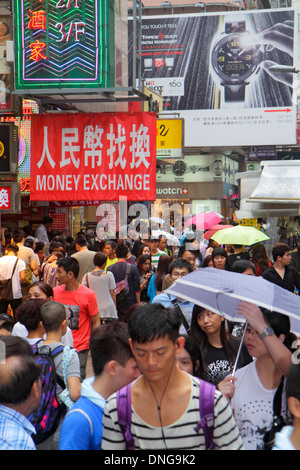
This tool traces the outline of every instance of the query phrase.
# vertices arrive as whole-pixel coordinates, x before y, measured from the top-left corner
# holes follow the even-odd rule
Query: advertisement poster
[[[185,119],[185,146],[275,145],[296,143],[296,102],[293,98],[293,85],[296,80],[296,75],[291,73],[274,73],[271,66],[280,65],[294,67],[294,56],[297,42],[296,37],[297,27],[295,9],[278,9],[216,13],[143,17],[142,22],[141,52],[142,56],[142,76],[146,86],[162,94],[164,101],[164,112],[180,112],[180,117]],[[129,21],[129,55],[132,61],[132,21]]]
[[[33,137],[31,152],[31,176],[30,199],[34,201],[93,201],[97,200],[106,201],[115,201],[122,197],[126,197],[128,201],[134,201],[155,200],[156,158],[156,114],[147,112],[131,113],[104,113],[86,114],[32,115],[32,133]]]

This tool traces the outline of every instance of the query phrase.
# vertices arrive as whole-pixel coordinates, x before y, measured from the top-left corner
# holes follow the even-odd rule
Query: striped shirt
[[[36,450],[36,448],[31,435],[35,433],[35,429],[25,416],[11,408],[0,404],[0,450]]]
[[[202,428],[197,435],[194,428],[200,420],[199,409],[199,381],[191,376],[191,398],[186,412],[175,422],[168,426],[164,426],[163,429],[148,424],[140,418],[132,406],[132,417],[131,432],[133,436],[136,449],[155,449],[206,450],[205,439]],[[235,423],[229,403],[217,389],[215,395],[215,423],[213,437],[216,450],[236,450],[243,449],[243,443]],[[116,405],[116,394],[113,394],[108,400],[104,410],[103,423],[103,437],[101,449],[106,450],[122,450],[126,449],[126,445],[123,435],[119,426]],[[162,435],[165,437],[163,442]]]

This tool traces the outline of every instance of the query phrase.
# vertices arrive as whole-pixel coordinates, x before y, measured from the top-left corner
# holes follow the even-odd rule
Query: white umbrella
[[[165,222],[164,220],[158,217],[151,216],[150,219],[152,221],[159,224],[164,224]]]
[[[268,281],[260,277],[252,276],[248,276],[238,273],[226,271],[214,268],[202,268],[187,275],[178,280],[166,290],[166,292],[206,308],[224,317],[230,321],[237,322],[242,322],[246,321],[237,312],[238,304],[242,301],[250,302],[260,307],[287,315],[290,319],[291,331],[300,337],[300,298],[299,296]]]
[[[180,246],[180,242],[178,238],[174,235],[168,232],[161,230],[153,230],[151,233],[153,237],[158,239],[160,235],[167,239],[169,245],[178,246]]]

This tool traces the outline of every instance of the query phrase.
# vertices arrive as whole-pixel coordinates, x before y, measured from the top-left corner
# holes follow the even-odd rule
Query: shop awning
[[[249,197],[249,202],[253,202],[281,204],[300,204],[300,161],[265,161],[260,163],[263,168],[259,179],[256,186],[253,190]]]

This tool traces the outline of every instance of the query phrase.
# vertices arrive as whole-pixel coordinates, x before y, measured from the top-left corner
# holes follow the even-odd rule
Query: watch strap
[[[242,21],[238,22],[226,22],[225,25],[225,33],[227,34],[231,33],[244,32],[246,31],[246,23],[245,21]]]
[[[245,88],[246,84],[244,83],[245,84],[239,83],[241,84],[232,84],[234,85],[224,84],[225,101],[228,102],[235,102],[244,101],[245,99]]]
[[[264,337],[268,336],[273,335],[275,334],[273,329],[269,326],[266,326],[264,330],[259,337],[261,338],[259,339],[264,339]]]

